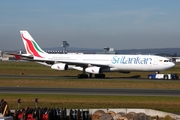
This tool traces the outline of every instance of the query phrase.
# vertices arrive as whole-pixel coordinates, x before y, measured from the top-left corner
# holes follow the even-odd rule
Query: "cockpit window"
[[[164,60],[164,62],[172,62],[171,58],[170,60]]]

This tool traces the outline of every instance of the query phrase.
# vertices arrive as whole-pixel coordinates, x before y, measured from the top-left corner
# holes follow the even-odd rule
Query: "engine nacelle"
[[[85,69],[86,72],[96,74],[102,73],[102,71],[100,67],[96,67],[92,66],[93,67],[89,67]]]
[[[51,67],[51,69],[60,70],[67,70],[68,69],[68,65],[63,63],[56,63],[58,64],[53,64]]]

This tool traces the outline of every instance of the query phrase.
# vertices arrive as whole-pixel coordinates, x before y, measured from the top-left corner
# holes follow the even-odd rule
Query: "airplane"
[[[60,70],[65,70],[72,69],[82,71],[82,74],[78,74],[78,78],[91,78],[93,73],[95,78],[105,78],[105,76],[104,72],[118,71],[124,73],[129,73],[132,71],[151,71],[157,72],[169,69],[175,66],[175,64],[172,60],[165,57],[154,55],[142,55],[114,54],[116,55],[108,54],[50,54],[41,49],[39,46],[29,33],[29,32],[25,30],[21,30],[20,34],[22,38],[26,52],[26,54],[16,54],[15,57],[19,59],[30,61],[32,61],[51,67],[51,69]]]

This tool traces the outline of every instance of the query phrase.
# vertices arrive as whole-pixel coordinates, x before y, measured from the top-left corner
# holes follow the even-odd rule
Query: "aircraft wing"
[[[93,66],[97,66],[103,68],[108,68],[110,67],[106,64],[107,65],[103,64],[97,64],[91,63],[79,62],[75,62],[61,61],[57,61],[63,63],[70,65],[74,65],[82,67],[86,66],[84,67]]]
[[[82,62],[84,63],[80,62],[75,61],[77,62],[71,62],[73,61],[69,62],[69,61],[58,60],[54,61],[56,60],[52,60],[38,59],[34,59],[32,55],[26,56],[28,55],[16,54],[12,54],[19,60],[23,60],[37,62],[44,62],[50,64],[54,65],[52,64],[57,63],[64,63],[68,65],[74,65],[82,67],[86,66],[84,67],[93,66],[98,66],[104,68],[108,68],[110,67],[106,64],[107,65],[103,64],[98,64],[86,63]]]

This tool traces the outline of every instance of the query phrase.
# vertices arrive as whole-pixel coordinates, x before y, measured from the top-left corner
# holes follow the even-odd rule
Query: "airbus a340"
[[[92,74],[94,74],[95,78],[104,78],[105,76],[104,72],[117,71],[127,73],[131,71],[162,71],[171,68],[176,65],[171,61],[171,60],[165,57],[153,55],[134,55],[114,54],[116,55],[108,54],[49,54],[40,48],[39,46],[27,31],[20,31],[20,34],[22,38],[25,47],[26,53],[27,54],[21,54],[15,55],[17,58],[30,61],[34,61],[44,65],[49,66],[53,69],[58,70],[64,70],[73,69],[82,71],[82,74],[78,74],[78,78],[85,78],[92,77]]]

